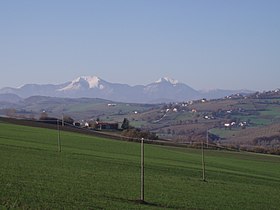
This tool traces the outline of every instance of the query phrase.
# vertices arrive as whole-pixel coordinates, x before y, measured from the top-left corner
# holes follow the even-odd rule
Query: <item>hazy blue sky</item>
[[[126,83],[131,85],[148,84],[164,76],[171,77],[189,85],[196,89],[207,89],[211,88],[268,90],[280,87],[280,0],[110,0],[47,0],[43,1],[33,0],[0,0],[0,87],[9,86],[15,87],[27,83],[60,83],[72,80],[80,75],[96,75],[110,82]]]

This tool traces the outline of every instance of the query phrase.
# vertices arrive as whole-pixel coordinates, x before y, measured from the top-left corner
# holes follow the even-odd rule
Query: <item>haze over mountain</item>
[[[207,99],[220,98],[229,95],[243,92],[244,93],[249,93],[253,91],[229,90],[221,90],[199,91],[194,89],[187,85],[176,80],[165,77],[161,78],[153,83],[146,85],[141,85],[131,86],[126,84],[112,83],[106,81],[96,76],[81,76],[72,81],[61,84],[47,84],[43,85],[35,84],[27,84],[17,88],[8,87],[0,89],[0,94],[4,94],[6,100],[8,94],[13,94],[22,98],[26,98],[37,95],[44,96],[71,98],[80,98],[84,97],[91,98],[100,98],[115,101],[137,103],[152,103],[173,102],[191,100],[202,98],[209,98]],[[13,96],[14,101],[15,96]]]

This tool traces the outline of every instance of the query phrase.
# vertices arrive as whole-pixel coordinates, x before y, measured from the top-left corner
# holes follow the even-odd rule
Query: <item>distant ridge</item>
[[[4,93],[5,94],[0,94],[0,100],[1,102],[16,103],[20,102],[22,99],[23,98],[21,98],[17,95],[16,94]]]
[[[25,98],[33,96],[45,96],[71,98],[80,98],[84,97],[89,98],[99,98],[114,101],[136,103],[165,103],[183,101],[193,100],[201,98],[206,98],[211,99],[224,97],[228,95],[236,94],[241,92],[240,90],[225,90],[199,91],[194,89],[189,86],[174,79],[166,77],[161,78],[153,83],[146,85],[131,86],[126,84],[112,83],[106,81],[96,76],[80,76],[73,80],[62,84],[48,84],[44,85],[34,84],[27,84],[17,88],[8,87],[0,89],[0,94],[13,94],[16,101],[15,95],[19,98]],[[251,93],[254,91],[241,91],[244,93]]]

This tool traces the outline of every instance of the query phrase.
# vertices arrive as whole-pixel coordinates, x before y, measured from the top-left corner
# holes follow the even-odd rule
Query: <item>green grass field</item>
[[[212,133],[219,136],[219,137],[223,138],[227,138],[231,137],[235,135],[242,130],[240,129],[242,128],[234,128],[230,129],[220,128],[213,128],[212,130],[211,128],[211,133]]]
[[[206,151],[205,154],[207,182],[201,181],[201,150],[157,146],[153,145],[145,145],[145,199],[148,204],[140,204],[136,201],[140,198],[140,144],[106,139],[61,131],[62,153],[57,152],[57,131],[0,123],[0,208],[7,209],[280,209],[279,199],[280,189],[280,157],[247,153],[235,153],[220,151]]]

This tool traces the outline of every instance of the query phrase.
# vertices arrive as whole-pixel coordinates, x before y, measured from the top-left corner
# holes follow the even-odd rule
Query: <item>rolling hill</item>
[[[205,150],[206,172],[206,183],[201,180],[202,173],[201,168],[201,150],[145,145],[145,204],[139,204],[140,190],[140,147],[138,143],[125,142],[61,131],[62,152],[57,151],[57,131],[53,130],[8,124],[0,122],[0,183],[1,187],[0,196],[0,208],[17,209],[224,209],[278,209],[279,205],[278,198],[280,187],[280,160],[278,156],[274,156],[239,152],[211,151]]]

